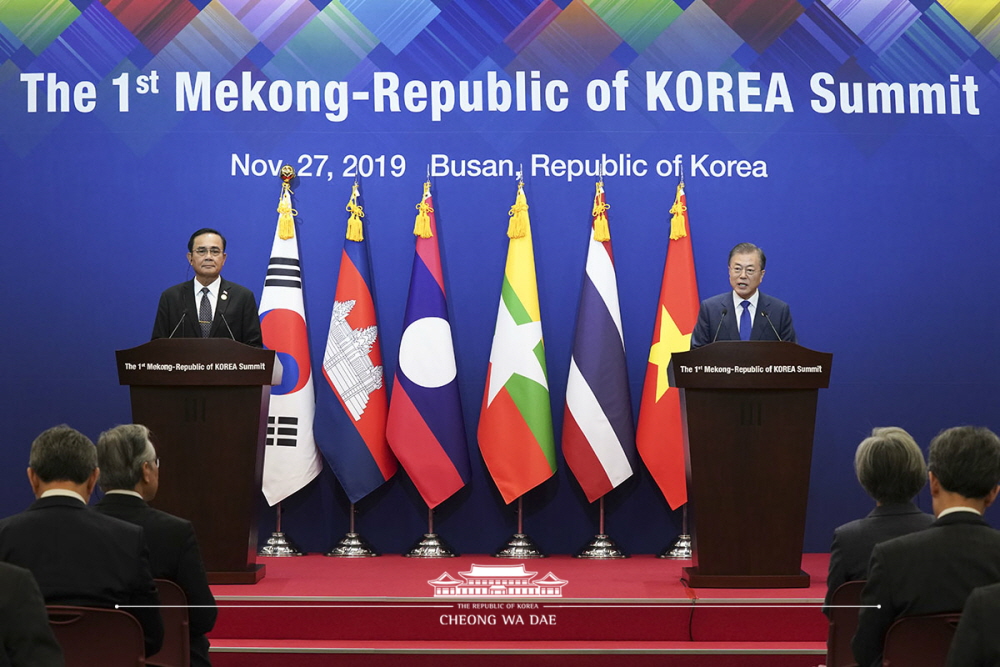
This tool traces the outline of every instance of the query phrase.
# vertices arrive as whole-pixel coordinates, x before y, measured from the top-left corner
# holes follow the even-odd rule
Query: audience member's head
[[[933,439],[929,447],[928,466],[933,484],[935,479],[943,490],[970,499],[982,500],[995,495],[1000,478],[1000,438],[990,430],[982,427],[962,426],[944,430]]]
[[[29,458],[28,477],[36,496],[51,488],[61,488],[75,491],[88,500],[99,474],[97,463],[97,451],[91,440],[77,430],[65,425],[61,425],[47,429],[32,442]]]
[[[158,461],[155,449],[150,439],[150,430],[141,424],[126,424],[117,426],[102,433],[97,442],[97,454],[101,470],[100,485],[105,492],[112,490],[130,490],[139,492],[146,500],[151,500],[155,495],[158,485]]]
[[[923,487],[927,479],[927,470],[921,449],[907,431],[898,427],[880,427],[874,429],[869,437],[862,441],[857,448],[854,461],[856,475],[862,487],[879,505],[905,503],[910,501]]]

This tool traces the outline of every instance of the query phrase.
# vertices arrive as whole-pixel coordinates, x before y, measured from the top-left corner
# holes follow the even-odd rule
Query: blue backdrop
[[[92,436],[131,417],[127,390],[117,384],[113,352],[148,340],[160,290],[191,277],[184,246],[194,228],[216,226],[229,237],[226,277],[261,293],[275,225],[282,161],[299,169],[294,195],[314,371],[322,358],[353,181],[361,182],[387,380],[395,367],[413,250],[412,224],[422,185],[430,169],[473,467],[473,481],[437,512],[436,528],[459,552],[491,553],[514,531],[515,513],[501,501],[479,456],[475,436],[507,246],[506,227],[517,184],[510,173],[490,174],[491,160],[523,168],[533,230],[553,415],[558,436],[595,179],[552,170],[554,160],[608,160],[605,178],[633,397],[637,411],[667,244],[677,163],[684,168],[699,288],[702,298],[727,290],[726,254],[737,241],[762,245],[770,259],[762,289],[790,303],[801,344],[834,354],[833,375],[819,402],[805,550],[825,551],[834,526],[868,512],[870,502],[852,477],[853,448],[876,425],[902,425],[924,446],[941,428],[970,423],[999,430],[996,284],[1000,71],[994,2],[857,1],[367,0],[276,2],[229,0],[150,3],[32,0],[0,6],[0,185],[10,281],[5,293],[3,420],[7,430],[0,446],[0,516],[21,510],[32,500],[24,474],[30,442],[44,428],[65,422]],[[560,458],[559,473],[526,497],[525,529],[547,553],[574,553],[597,532],[597,505],[589,505]],[[608,497],[607,531],[630,553],[658,553],[678,534],[680,522],[643,469]],[[358,529],[382,552],[403,552],[427,529],[426,507],[402,472],[358,504]],[[317,480],[284,502],[283,528],[308,551],[327,551],[347,530],[347,499],[327,467]],[[262,500],[262,534],[272,531],[274,515]]]

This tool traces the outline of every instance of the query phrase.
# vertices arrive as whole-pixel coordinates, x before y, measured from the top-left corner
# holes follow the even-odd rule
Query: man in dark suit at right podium
[[[766,260],[763,250],[751,243],[740,243],[730,251],[728,263],[729,280],[733,290],[705,300],[701,303],[697,323],[692,333],[691,344],[692,349],[718,341],[780,341],[797,342],[789,307],[785,302],[761,293],[758,288],[764,276]]]
[[[215,229],[203,228],[193,233],[189,240],[187,258],[195,273],[195,278],[169,288],[161,294],[151,338],[196,337],[228,338],[256,347],[263,347],[257,304],[253,294],[249,289],[220,277],[226,258],[226,239]]]

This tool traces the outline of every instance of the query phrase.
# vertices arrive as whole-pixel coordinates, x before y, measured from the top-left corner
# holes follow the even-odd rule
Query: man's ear
[[[996,485],[985,498],[985,505],[984,509],[990,507],[996,498],[1000,489],[1000,485]]]
[[[26,471],[29,483],[36,498],[39,498],[40,492],[41,480],[32,468],[28,467]]]
[[[100,472],[99,467],[95,467],[86,482],[86,493],[85,498],[88,503],[99,478]]]
[[[928,471],[928,476],[929,486],[932,497],[938,495],[941,490],[941,486],[939,481],[935,475],[932,471]]]

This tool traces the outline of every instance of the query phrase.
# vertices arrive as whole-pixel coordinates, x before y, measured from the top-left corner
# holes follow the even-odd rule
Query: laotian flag
[[[636,457],[634,431],[616,276],[607,217],[603,183],[597,182],[589,247],[579,306],[567,385],[562,440],[563,453],[567,463],[591,503],[618,486],[633,474]]]
[[[271,388],[262,484],[262,490],[269,504],[274,505],[302,488],[319,474],[323,464],[314,441],[313,426],[315,407],[315,395],[303,298],[303,288],[297,240],[293,221],[289,215],[284,226],[279,216],[259,309],[260,323],[264,347],[274,350],[283,370],[281,384]],[[289,189],[283,188],[281,201],[291,211]]]
[[[351,216],[343,249],[323,364],[324,382],[319,383],[317,406],[317,425],[320,449],[333,469],[351,502],[355,503],[389,479],[396,471],[398,464],[386,441],[387,395],[384,383],[378,326],[372,294],[368,247],[364,240],[361,227],[362,208],[357,203],[358,189],[356,184],[348,207]]]
[[[460,398],[452,334],[448,316],[445,287],[433,203],[428,182],[418,209],[415,250],[398,360],[388,418],[387,439],[393,451],[428,506],[434,508],[464,486],[470,478],[470,463]]]

